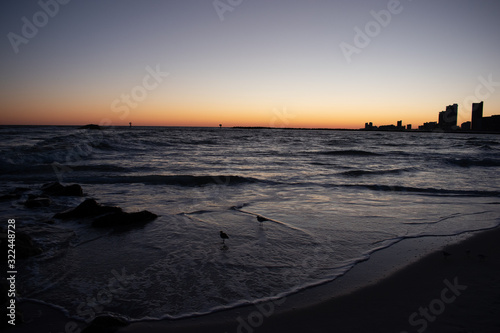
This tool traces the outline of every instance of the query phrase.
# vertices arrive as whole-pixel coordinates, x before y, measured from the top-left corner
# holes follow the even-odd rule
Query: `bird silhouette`
[[[442,251],[442,253],[445,259],[449,256],[451,256],[451,253],[444,251]]]
[[[220,231],[220,237],[222,238],[223,242],[224,245],[225,243],[225,239],[228,239],[229,237],[227,234],[222,231]]]
[[[259,215],[258,214],[257,219],[260,223],[261,222],[268,221],[268,219]]]

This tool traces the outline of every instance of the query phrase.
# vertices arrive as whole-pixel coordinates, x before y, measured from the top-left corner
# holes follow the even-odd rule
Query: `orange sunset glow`
[[[424,122],[437,120],[437,114],[450,104],[458,103],[459,121],[469,121],[472,102],[485,101],[485,115],[500,113],[499,74],[497,60],[500,49],[493,32],[496,23],[488,19],[492,13],[477,7],[477,15],[484,18],[480,26],[469,20],[470,9],[455,8],[454,19],[444,21],[441,10],[429,11],[426,4],[416,3],[407,4],[391,17],[390,24],[376,34],[363,32],[362,27],[377,24],[371,11],[374,5],[370,4],[364,11],[354,7],[338,12],[333,5],[315,9],[303,2],[285,14],[278,6],[258,7],[235,11],[227,20],[211,12],[211,5],[200,11],[189,7],[150,10],[136,5],[135,11],[154,15],[142,28],[132,28],[122,19],[134,11],[110,9],[91,19],[78,13],[85,9],[79,3],[60,8],[65,14],[55,18],[26,43],[12,38],[27,29],[18,17],[39,9],[35,6],[17,9],[2,25],[11,38],[5,39],[2,51],[3,77],[0,92],[3,104],[0,123],[5,125],[26,124],[78,125],[88,123],[107,123],[112,125],[179,126],[234,126],[360,128],[367,122],[382,125],[399,121],[416,126]],[[421,26],[421,14],[432,25]],[[296,17],[304,19],[291,24],[290,20]]]

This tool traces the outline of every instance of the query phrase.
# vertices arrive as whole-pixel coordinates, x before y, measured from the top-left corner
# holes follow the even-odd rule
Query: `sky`
[[[500,1],[496,0],[213,0],[85,0],[4,0],[0,6],[0,71],[0,125],[78,125],[92,123],[107,125],[196,126],[259,126],[282,127],[361,128],[366,121],[379,125],[394,124],[399,120],[414,127],[428,121],[437,121],[438,113],[454,102],[459,105],[458,122],[470,121],[471,103],[484,101],[484,115],[500,114]]]

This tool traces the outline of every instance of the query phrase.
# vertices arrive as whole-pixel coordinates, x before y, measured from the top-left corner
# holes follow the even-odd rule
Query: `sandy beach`
[[[440,250],[418,257],[417,248],[421,254],[422,247],[431,245],[432,239],[406,241],[376,253],[367,261],[357,266],[336,281],[273,302],[243,307],[189,319],[140,322],[119,328],[117,332],[125,333],[146,332],[281,332],[500,332],[500,248],[498,244],[500,228],[478,233],[449,245]],[[69,320],[56,310],[32,303],[25,303],[20,306],[26,323],[12,328],[12,332],[78,332],[86,325]],[[408,265],[412,258],[416,261]]]

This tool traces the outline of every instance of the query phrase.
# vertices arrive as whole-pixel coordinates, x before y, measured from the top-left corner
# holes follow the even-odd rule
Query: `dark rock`
[[[76,184],[72,184],[65,187],[63,193],[59,195],[70,196],[83,196],[83,190],[80,185]]]
[[[119,227],[124,226],[128,227],[131,226],[144,224],[148,222],[152,221],[158,217],[157,215],[148,211],[144,210],[145,211],[136,212],[132,213],[120,212],[104,215],[95,219],[92,223],[92,227]]]
[[[99,130],[102,128],[98,125],[94,124],[87,124],[89,125],[85,125],[78,128],[81,129],[86,129],[95,130]]]
[[[61,192],[64,190],[64,186],[58,182],[52,182],[54,183],[49,183],[42,185],[41,189],[43,190],[41,191],[48,193],[53,194]]]
[[[32,239],[29,235],[23,232],[18,231],[16,234],[15,246],[16,254],[16,259],[24,259],[42,253],[42,249],[35,244]]]
[[[93,199],[87,199],[75,208],[59,213],[55,214],[53,218],[64,219],[81,218],[92,217],[96,217],[92,223],[92,227],[127,227],[145,224],[146,223],[152,221],[158,217],[157,215],[145,210],[140,212],[128,213],[124,212],[120,207],[106,206],[101,205]]]
[[[63,219],[80,218],[89,217],[93,217],[105,214],[118,213],[122,212],[122,209],[118,207],[108,206],[103,206],[98,203],[93,199],[87,199],[75,208],[59,213],[55,214],[53,218]]]
[[[41,196],[29,195],[28,199],[24,204],[27,208],[31,208],[46,207],[50,206],[51,202],[49,198],[45,196]]]
[[[76,184],[65,186],[64,186],[58,182],[54,182],[52,183],[44,184],[41,188],[43,192],[49,194],[59,196],[83,196],[83,191],[80,185]]]
[[[129,324],[125,320],[114,316],[108,315],[102,315],[104,316],[99,316],[94,319],[89,326],[84,329],[81,333],[111,333],[117,331],[121,327],[127,326]]]

